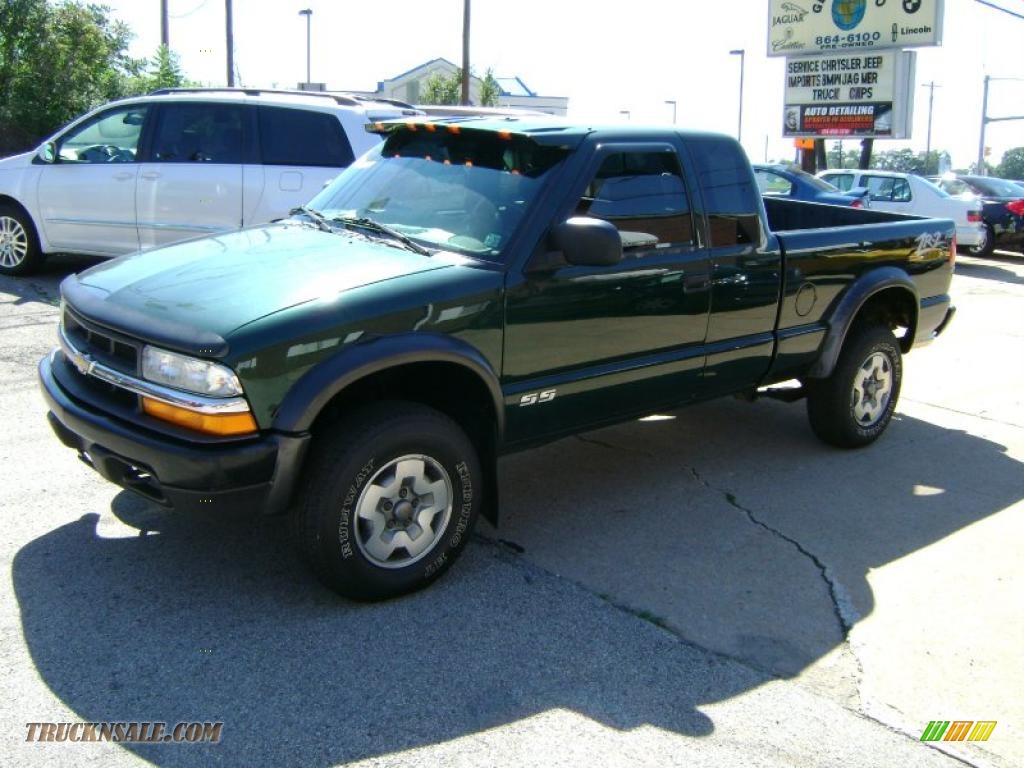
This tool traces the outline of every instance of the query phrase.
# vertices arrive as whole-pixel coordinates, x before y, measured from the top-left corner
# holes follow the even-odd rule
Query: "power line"
[[[993,9],[1000,11],[1015,17],[1016,18],[1024,20],[1024,15],[1015,12],[987,0],[975,0],[975,2]]]

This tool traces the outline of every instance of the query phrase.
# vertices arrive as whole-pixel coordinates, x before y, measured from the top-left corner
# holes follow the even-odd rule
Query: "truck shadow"
[[[318,585],[290,553],[282,520],[195,520],[164,514],[124,493],[116,495],[111,511],[130,528],[96,527],[103,510],[69,510],[78,518],[21,548],[11,566],[24,635],[40,678],[82,721],[224,721],[215,759],[225,764],[325,766],[438,743],[563,709],[623,731],[647,725],[694,737],[710,734],[715,724],[697,708],[752,690],[776,675],[792,675],[842,642],[819,572],[787,542],[751,522],[743,508],[762,516],[830,565],[860,617],[873,607],[866,571],[928,545],[1017,501],[1021,467],[995,443],[904,417],[874,449],[853,454],[821,450],[793,410],[772,403],[745,419],[748,405],[729,402],[698,406],[667,422],[628,424],[505,459],[504,537],[525,548],[525,556],[477,538],[451,574],[426,592],[375,606],[349,603]],[[615,601],[666,613],[678,633],[749,662],[749,667],[700,650],[596,596],[601,590]],[[122,746],[156,765],[191,765],[210,747],[136,744]],[[967,475],[950,470],[965,455],[985,468],[987,493],[977,494]],[[876,471],[896,454],[906,460],[898,469]],[[797,628],[784,626],[801,613],[810,617]],[[922,497],[919,488],[942,490]]]

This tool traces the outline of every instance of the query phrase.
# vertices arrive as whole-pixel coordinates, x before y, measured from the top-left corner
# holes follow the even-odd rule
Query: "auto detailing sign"
[[[909,51],[879,51],[850,54],[788,58],[786,62],[786,82],[783,135],[797,137],[852,137],[905,138],[909,136],[912,111],[914,72],[916,54]]]
[[[944,0],[818,0],[769,0],[768,56],[789,56],[813,54],[818,52],[900,48],[941,44]]]

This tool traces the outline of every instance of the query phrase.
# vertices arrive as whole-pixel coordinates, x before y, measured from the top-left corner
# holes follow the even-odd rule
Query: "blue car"
[[[868,207],[868,191],[864,188],[852,189],[845,192],[830,184],[793,166],[754,164],[753,168],[760,192],[763,196],[784,197],[796,200],[854,207]]]

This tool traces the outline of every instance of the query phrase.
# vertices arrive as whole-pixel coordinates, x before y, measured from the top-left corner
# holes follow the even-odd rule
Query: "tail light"
[[[1019,216],[1024,215],[1024,199],[1007,203],[1006,208],[1012,213]]]
[[[858,199],[855,199],[850,205],[850,207],[855,208],[862,208],[863,204],[862,200]]]
[[[968,211],[967,216],[967,221],[970,223],[980,223],[982,220],[982,215],[981,211]]]

